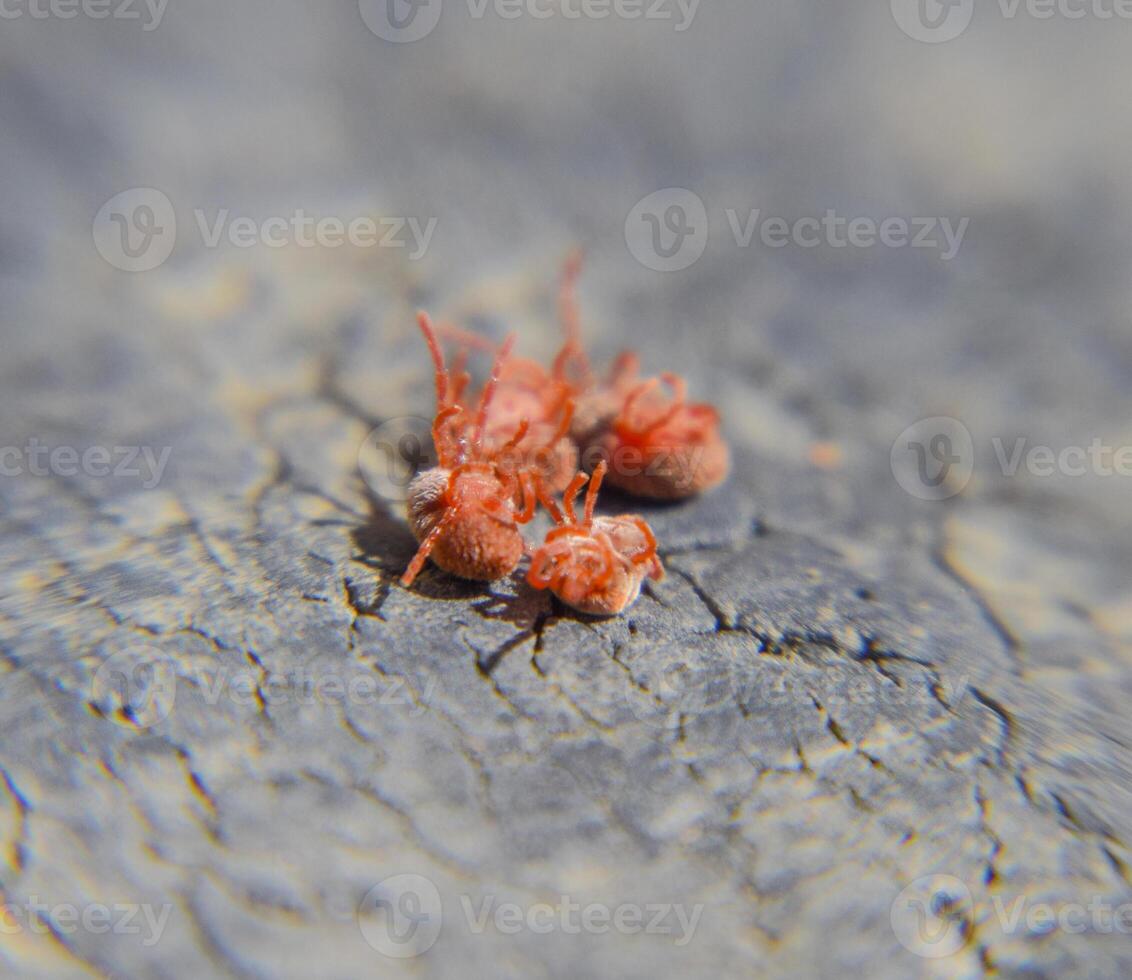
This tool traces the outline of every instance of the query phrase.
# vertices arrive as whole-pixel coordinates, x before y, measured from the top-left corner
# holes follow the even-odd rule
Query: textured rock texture
[[[1128,256],[1127,42],[1106,24],[977,21],[965,37],[931,48],[899,33],[887,5],[705,3],[687,32],[661,21],[507,20],[450,3],[434,35],[394,45],[365,30],[356,3],[171,3],[156,31],[123,20],[7,20],[0,36],[0,112],[5,160],[0,235],[0,445],[16,449],[0,482],[0,974],[15,976],[445,977],[922,976],[1122,977],[1132,973],[1132,922],[1087,912],[1132,903],[1132,550],[1128,476],[1005,474],[993,447],[1131,445]],[[430,374],[411,314],[421,304],[544,356],[554,348],[553,285],[561,255],[577,241],[590,251],[582,293],[587,335],[598,359],[635,345],[651,371],[675,368],[720,406],[737,464],[723,489],[687,505],[649,509],[670,574],[618,620],[583,621],[516,581],[473,587],[428,570],[411,592],[395,583],[415,545],[365,452],[393,419],[430,413]],[[736,246],[726,213],[970,218],[961,252],[947,263],[934,250]],[[313,215],[438,218],[426,256],[395,248],[207,247],[197,216],[287,216],[301,208]],[[132,186],[161,189],[177,210],[177,249],[159,269],[130,274],[107,264],[93,246],[90,221],[105,201]],[[625,247],[624,220],[644,195],[677,184],[706,200],[712,228],[704,258],[681,273],[650,272]],[[940,503],[916,499],[894,479],[889,450],[904,428],[929,415],[959,418],[974,436],[974,476],[962,493]],[[52,456],[31,464],[30,440],[50,449],[105,447],[113,456],[108,476]],[[1026,916],[1039,904],[1086,909],[1083,931]],[[927,901],[928,932],[909,942],[919,899]],[[149,449],[131,467],[117,446]]]

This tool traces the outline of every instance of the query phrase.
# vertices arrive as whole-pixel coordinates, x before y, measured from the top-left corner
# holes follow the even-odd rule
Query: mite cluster
[[[653,533],[642,516],[631,514],[610,517],[593,515],[602,480],[627,493],[657,500],[678,500],[710,489],[726,478],[730,456],[719,430],[718,414],[710,405],[687,402],[684,381],[672,373],[640,380],[636,354],[623,352],[601,379],[592,370],[581,342],[576,289],[581,257],[575,253],[566,264],[558,303],[566,341],[550,368],[513,355],[513,335],[496,352],[489,377],[478,393],[468,393],[469,377],[462,367],[467,348],[486,345],[480,338],[447,327],[464,347],[453,370],[447,369],[435,326],[423,311],[417,318],[434,363],[437,408],[432,430],[439,465],[418,475],[408,489],[408,517],[420,547],[401,580],[408,588],[429,558],[444,571],[471,580],[490,581],[512,573],[526,553],[532,555],[527,580],[536,589],[548,589],[567,605],[590,615],[616,615],[635,601],[646,578],[660,580],[664,574]],[[555,523],[542,544],[531,552],[520,531],[541,504]],[[588,479],[582,521],[576,517],[575,500]],[[554,497],[563,493],[562,508]]]

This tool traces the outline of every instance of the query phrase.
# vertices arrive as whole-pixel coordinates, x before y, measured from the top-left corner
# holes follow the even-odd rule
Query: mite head
[[[583,520],[577,521],[573,501],[587,477],[579,472],[568,488],[564,500],[565,515],[540,486],[540,499],[557,524],[533,556],[527,580],[534,588],[551,590],[562,602],[583,613],[604,616],[619,614],[637,599],[645,576],[658,580],[665,574],[656,552],[655,538],[643,519],[635,515],[594,518],[593,512],[598,490],[605,472],[604,462],[598,464],[587,493]]]

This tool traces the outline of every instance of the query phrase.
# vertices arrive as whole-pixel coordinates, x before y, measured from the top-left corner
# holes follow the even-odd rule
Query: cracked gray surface
[[[130,477],[0,476],[0,887],[8,905],[169,907],[159,938],[53,925],[0,936],[0,972],[15,976],[894,976],[1122,977],[1132,972],[1132,940],[1121,930],[1009,927],[995,905],[1132,902],[1132,591],[1127,478],[1006,477],[995,470],[991,438],[1055,445],[1132,444],[1127,279],[1129,172],[1122,43],[1099,25],[1044,33],[1049,65],[1033,62],[1034,25],[986,25],[969,38],[931,50],[896,33],[886,11],[718,2],[683,35],[653,24],[450,23],[417,45],[385,45],[360,27],[356,5],[174,3],[160,29],[143,36],[129,24],[8,22],[0,39],[0,113],[7,159],[0,277],[0,416],[4,445],[172,447],[169,466],[156,489]],[[359,478],[358,448],[381,420],[430,411],[428,364],[411,319],[418,304],[496,334],[515,326],[528,353],[554,349],[551,288],[559,257],[578,240],[591,254],[582,292],[587,334],[599,359],[633,344],[653,371],[677,366],[719,403],[737,461],[729,483],[699,501],[648,511],[671,573],[621,619],[583,622],[516,581],[481,588],[428,571],[410,593],[395,582],[415,547],[398,511]],[[971,236],[954,262],[906,252],[740,251],[718,235],[695,267],[671,276],[644,271],[624,248],[624,216],[645,193],[679,183],[719,208],[761,206],[773,213],[968,214]],[[438,215],[435,245],[420,263],[392,250],[204,249],[191,235],[194,207],[262,216],[289,212]],[[162,188],[189,234],[162,268],[131,276],[105,265],[91,244],[90,219],[106,199],[131,185]],[[976,437],[975,479],[953,500],[927,504],[903,492],[888,467],[892,441],[909,423],[934,414],[959,417]],[[529,908],[565,897],[582,905],[703,907],[691,935],[473,927],[484,899]],[[947,958],[920,958],[899,943],[889,918],[901,889],[926,875],[949,875],[970,889],[963,947]],[[357,909],[379,881],[423,875],[439,892],[444,926],[427,953],[396,960],[367,941],[383,920]],[[105,664],[128,672],[149,663],[157,695],[130,708],[106,680]]]

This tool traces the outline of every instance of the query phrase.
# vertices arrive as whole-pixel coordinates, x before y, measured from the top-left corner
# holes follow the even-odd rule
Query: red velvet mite
[[[577,520],[574,505],[577,494],[588,478],[578,472],[566,490],[563,503],[565,514],[547,494],[544,485],[537,488],[541,502],[558,525],[548,533],[542,546],[534,552],[527,580],[535,589],[550,589],[562,602],[583,613],[601,616],[617,615],[637,600],[645,577],[660,581],[665,575],[657,553],[656,540],[647,523],[639,515],[593,516],[597,494],[606,472],[604,459],[596,466],[586,494],[583,520]]]
[[[532,474],[524,468],[499,462],[527,435],[529,425],[521,420],[508,441],[493,449],[485,444],[487,418],[501,371],[509,356],[514,338],[509,338],[499,350],[474,412],[458,400],[467,379],[452,379],[446,367],[430,318],[422,311],[417,320],[434,361],[437,409],[432,429],[439,465],[418,475],[408,488],[408,518],[420,547],[400,581],[408,588],[429,558],[442,569],[465,579],[491,581],[513,572],[526,551],[519,526],[531,520],[537,501]]]

